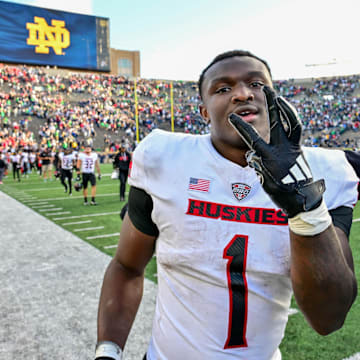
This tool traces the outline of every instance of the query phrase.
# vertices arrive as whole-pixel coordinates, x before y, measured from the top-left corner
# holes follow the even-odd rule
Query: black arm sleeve
[[[345,155],[349,163],[351,164],[355,171],[358,177],[360,178],[360,152],[350,151],[351,150],[347,150],[343,152],[345,152]]]
[[[360,178],[360,152],[351,151],[349,150],[345,150],[345,155],[347,160],[353,168],[359,178]],[[358,184],[358,199],[360,199],[360,181]]]
[[[147,194],[144,190],[131,186],[130,189],[128,201],[128,214],[134,226],[140,231],[148,235],[154,236],[158,236],[159,232],[157,226],[153,222],[151,218],[151,214],[153,207],[153,203],[150,195]]]
[[[338,227],[344,231],[348,238],[349,238],[350,231],[352,223],[352,219],[353,209],[349,207],[342,206],[332,210],[329,210],[329,213],[332,219],[333,225],[336,227]]]

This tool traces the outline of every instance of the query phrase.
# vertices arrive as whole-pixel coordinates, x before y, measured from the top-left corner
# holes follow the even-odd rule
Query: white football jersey
[[[98,154],[93,152],[89,154],[91,155],[84,154],[86,153],[81,153],[79,154],[79,158],[81,161],[81,172],[84,173],[94,173],[95,171],[95,164],[98,158]]]
[[[73,154],[73,153],[65,155],[62,151],[59,155],[59,157],[61,160],[61,168],[65,170],[72,170],[73,168],[73,163],[75,158]]]
[[[208,135],[188,135],[155,130],[140,143],[133,154],[133,164],[129,180],[130,185],[143,189],[151,196],[153,203],[152,218],[160,233],[156,243],[156,253],[158,276],[158,293],[152,335],[147,354],[147,360],[195,360],[212,359],[281,360],[279,348],[286,326],[291,297],[289,233],[286,216],[272,201],[264,191],[253,169],[249,167],[244,168],[222,157],[214,148]],[[345,206],[353,207],[357,200],[357,177],[342,151],[304,148],[304,153],[313,171],[314,179],[325,177],[327,189],[323,197],[329,209]]]

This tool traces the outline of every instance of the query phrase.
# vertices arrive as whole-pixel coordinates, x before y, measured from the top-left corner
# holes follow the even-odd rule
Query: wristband
[[[330,226],[332,222],[331,216],[330,216],[326,205],[323,199],[321,203],[316,209],[306,212],[302,212],[298,214],[294,217],[288,219],[289,229],[294,233],[298,235],[305,236],[313,236],[319,234]]]
[[[100,358],[107,357],[116,360],[121,360],[122,356],[122,351],[120,347],[115,343],[110,341],[101,341],[97,343],[95,351],[95,360]]]

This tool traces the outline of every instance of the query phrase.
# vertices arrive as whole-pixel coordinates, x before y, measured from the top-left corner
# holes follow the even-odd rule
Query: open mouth
[[[254,120],[257,115],[257,110],[253,109],[245,109],[241,110],[235,111],[235,114],[239,115],[242,119],[243,120],[247,122],[252,121]]]

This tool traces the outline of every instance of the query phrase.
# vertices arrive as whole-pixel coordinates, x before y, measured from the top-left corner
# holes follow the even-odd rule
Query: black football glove
[[[101,180],[101,174],[98,174],[98,180]]]
[[[76,181],[80,181],[80,175],[78,174],[76,178]]]
[[[303,154],[300,146],[301,130],[301,124],[296,111],[286,100],[276,94],[271,88],[264,86],[263,91],[265,95],[270,127],[270,142],[266,143],[260,136],[253,126],[242,120],[240,116],[232,113],[228,119],[251,150],[246,153],[246,159],[249,165],[254,168],[261,180],[264,189],[274,202],[278,206],[291,218],[301,212],[313,210],[321,204],[323,194],[325,190],[325,184],[323,179],[314,182],[310,168]]]

